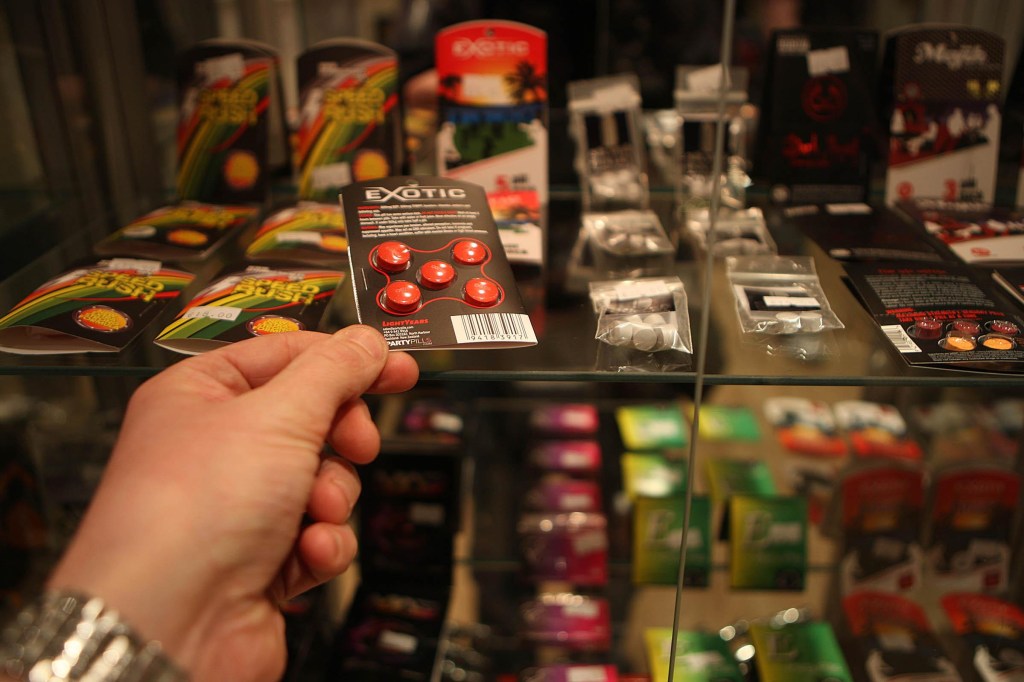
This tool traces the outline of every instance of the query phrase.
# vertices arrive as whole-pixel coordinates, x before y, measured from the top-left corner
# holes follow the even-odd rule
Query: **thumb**
[[[295,410],[301,413],[302,419],[326,428],[342,405],[364,393],[378,378],[387,362],[388,346],[380,333],[368,326],[355,325],[345,328],[306,348],[275,376],[247,396],[266,404],[265,409],[275,412]]]

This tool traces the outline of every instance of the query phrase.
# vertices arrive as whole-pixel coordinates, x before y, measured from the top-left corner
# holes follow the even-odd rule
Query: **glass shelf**
[[[735,385],[1024,387],[1024,375],[967,372],[954,370],[910,368],[891,348],[868,314],[842,282],[842,267],[800,234],[781,234],[777,227],[774,236],[782,253],[813,255],[829,301],[846,328],[817,336],[817,354],[811,359],[769,355],[761,344],[746,341],[740,332],[734,303],[721,262],[716,263],[711,283],[707,385]],[[567,255],[576,236],[579,213],[577,192],[558,187],[552,192],[548,236],[549,260],[544,271],[518,272],[518,283],[540,341],[535,347],[499,350],[441,350],[415,353],[424,380],[457,382],[566,381],[694,384],[695,371],[647,372],[619,372],[604,364],[608,347],[593,338],[597,322],[585,292],[566,290]],[[121,353],[25,356],[0,353],[0,375],[27,375],[148,376],[185,357],[153,345],[153,338],[175,314],[170,308]],[[64,244],[22,269],[0,284],[0,305],[6,310],[43,281],[77,260],[89,257],[81,238],[71,245]],[[702,287],[701,263],[693,259],[681,244],[676,268],[687,289],[695,344],[700,327]],[[342,284],[325,318],[325,331],[356,321],[351,287]],[[198,271],[196,288],[208,280],[221,267],[239,256],[233,244]],[[674,227],[671,192],[654,192],[652,203],[670,230]],[[186,301],[195,289],[184,292]]]

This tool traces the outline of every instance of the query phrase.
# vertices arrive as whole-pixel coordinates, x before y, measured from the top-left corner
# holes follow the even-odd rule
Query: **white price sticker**
[[[582,555],[603,551],[607,548],[608,543],[606,534],[602,531],[588,531],[579,534],[573,538],[572,545],[575,552]]]
[[[811,50],[807,54],[808,73],[813,77],[834,73],[838,74],[849,72],[850,66],[848,50],[844,45],[831,48],[816,50]]]
[[[318,232],[306,230],[298,231],[287,231],[278,235],[278,241],[282,243],[299,243],[317,245],[321,244],[321,236]]]
[[[667,283],[661,279],[656,281],[644,281],[624,282],[616,285],[614,289],[618,301],[627,301],[647,297],[659,297],[668,296],[670,293]]]
[[[133,270],[141,274],[148,275],[156,272],[160,270],[162,263],[159,261],[139,259],[121,258],[114,258],[106,261],[107,269],[112,270]]]
[[[608,682],[606,671],[604,666],[572,666],[566,672],[566,682]]]
[[[582,600],[578,603],[570,603],[562,607],[563,615],[567,617],[593,619],[599,615],[599,607],[597,603],[591,600]]]
[[[768,295],[764,296],[764,304],[771,309],[792,307],[807,308],[819,308],[819,303],[815,298],[811,297],[779,296]]]
[[[196,306],[185,311],[183,315],[183,319],[211,319],[225,321],[236,321],[243,310],[241,308],[237,308],[222,306]]]
[[[464,74],[462,78],[462,94],[464,99],[479,100],[492,104],[499,104],[511,101],[507,92],[504,81],[501,75],[483,74]]]
[[[724,73],[724,67],[720,64],[716,64],[704,68],[695,70],[687,74],[687,85],[689,90],[693,92],[717,92],[720,90],[724,79],[725,87],[728,88],[728,75]]]
[[[339,187],[346,185],[351,184],[352,180],[351,168],[349,162],[338,162],[340,163],[329,164],[317,167],[312,170],[311,176],[313,188],[317,190]]]
[[[443,524],[445,519],[445,511],[443,505],[437,504],[415,503],[410,505],[409,512],[410,518],[415,524],[420,525],[439,526]]]
[[[825,207],[827,212],[832,215],[869,215],[872,211],[871,207],[867,204],[858,202],[852,203],[843,203],[827,204]]]
[[[405,654],[412,654],[417,648],[418,640],[412,635],[396,632],[389,630],[382,630],[379,636],[377,644],[381,649],[389,651],[394,651]]]

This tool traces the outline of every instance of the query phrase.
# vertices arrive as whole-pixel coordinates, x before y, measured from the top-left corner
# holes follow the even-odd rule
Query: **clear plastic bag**
[[[742,330],[747,333],[779,335],[819,333],[828,330],[845,328],[843,324],[832,310],[821,286],[811,257],[760,256],[735,256],[727,259],[728,278],[737,302],[737,310]]]
[[[587,213],[583,215],[579,238],[570,257],[569,270],[577,276],[592,280],[615,278],[631,278],[661,275],[672,270],[675,253],[675,247],[667,235],[657,214],[650,210],[625,210],[613,212]]]
[[[646,208],[649,204],[648,180],[646,175],[641,121],[642,113],[639,81],[634,73],[570,82],[568,86],[568,108],[570,116],[570,132],[576,141],[576,157],[575,164],[581,183],[584,210],[605,211]]]
[[[756,207],[738,211],[721,211],[715,223],[713,235],[711,230],[709,209],[705,208],[688,211],[685,224],[691,240],[700,251],[707,250],[709,243],[714,256],[719,257],[768,254],[773,255],[777,252],[777,247],[769,232],[761,209]]]
[[[689,366],[692,360],[692,344],[687,299],[683,285],[678,277],[655,277],[590,283],[590,296],[598,319],[595,337],[615,351],[603,353],[603,364],[617,371],[667,371]]]

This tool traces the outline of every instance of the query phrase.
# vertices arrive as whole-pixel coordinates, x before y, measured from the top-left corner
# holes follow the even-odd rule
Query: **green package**
[[[700,409],[699,432],[701,438],[714,441],[731,440],[754,441],[761,440],[761,430],[756,416],[753,411],[745,407],[734,407],[715,405],[705,405]]]
[[[760,682],[852,682],[852,677],[831,626],[824,622],[798,622],[778,627],[759,622],[751,625],[750,633],[756,652],[756,661]]]
[[[743,682],[744,678],[726,642],[715,634],[695,631],[681,631],[677,633],[676,662],[674,673],[674,682]],[[644,632],[644,640],[651,682],[668,682],[668,677],[672,632],[671,628],[647,628]]]
[[[807,499],[802,497],[763,497],[739,495],[731,498],[729,505],[730,557],[730,583],[733,588],[743,588],[777,590],[802,590],[805,585],[807,557]]]
[[[688,425],[682,413],[676,405],[624,406],[616,410],[616,419],[624,446],[629,450],[658,450],[687,447],[688,439]]]
[[[777,494],[776,486],[769,470],[763,461],[726,458],[719,457],[707,460],[707,471],[712,498],[716,504],[724,502],[734,495],[745,494],[768,496]]]
[[[626,452],[621,457],[624,489],[629,499],[634,500],[641,497],[658,498],[675,497],[684,494],[686,486],[687,463],[685,459],[668,457],[660,453],[646,453]]]
[[[685,500],[681,497],[660,499],[640,498],[636,500],[633,519],[633,582],[639,584],[676,584],[678,575],[679,555],[682,532]],[[704,588],[709,584],[712,545],[709,501],[707,497],[696,496],[692,499],[684,580],[685,585]]]

